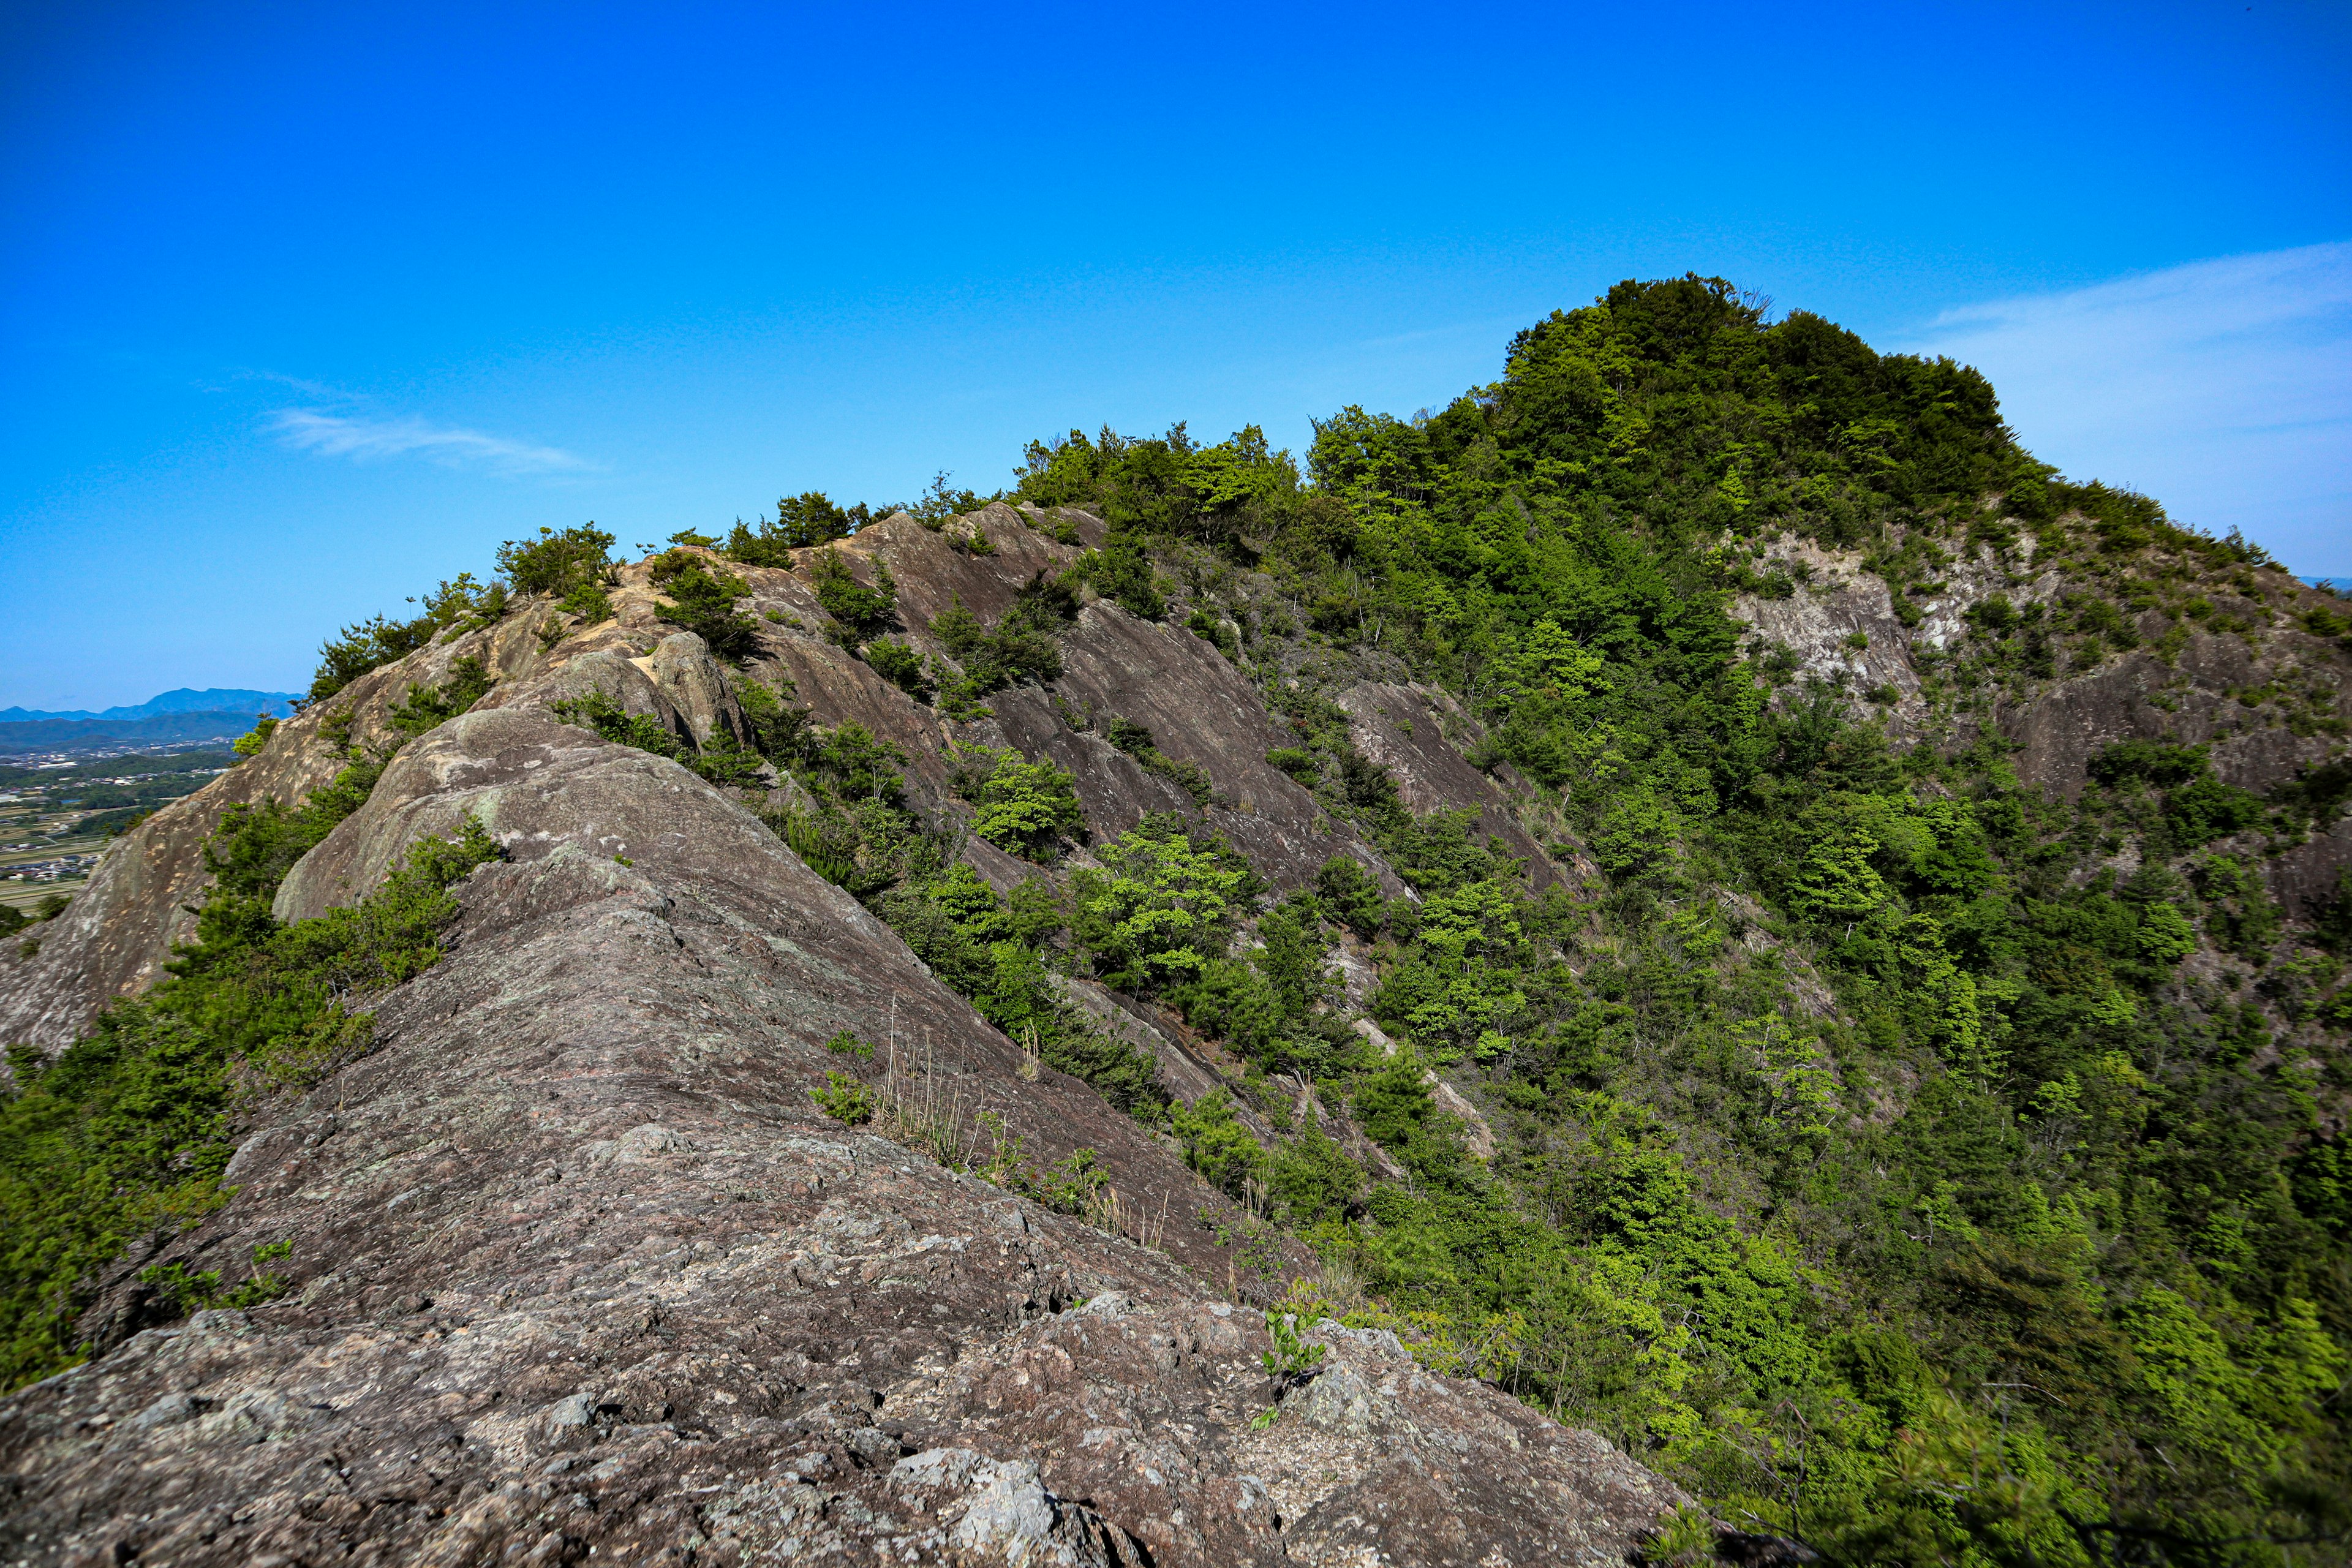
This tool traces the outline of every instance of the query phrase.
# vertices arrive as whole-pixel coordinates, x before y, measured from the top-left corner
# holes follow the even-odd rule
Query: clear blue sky
[[[301,687],[321,636],[489,557],[502,538],[595,518],[630,543],[745,517],[804,487],[871,501],[913,495],[939,468],[985,491],[1004,481],[1024,438],[1076,425],[1223,433],[1254,420],[1286,445],[1346,402],[1406,413],[1494,376],[1510,331],[1629,275],[1714,272],[1844,321],[1884,347],[1965,346],[1997,379],[2029,444],[2077,474],[2140,482],[2191,523],[2242,525],[2302,572],[2351,574],[2352,10],[2339,4],[1077,7],[450,6],[12,5],[0,14],[0,521],[7,626],[0,705],[98,708],[177,686]],[[2234,434],[2190,450],[2161,423]],[[2202,312],[2259,295],[2221,328]]]

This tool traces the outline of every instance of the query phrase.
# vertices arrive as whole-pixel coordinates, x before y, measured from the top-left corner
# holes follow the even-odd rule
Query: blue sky
[[[1293,447],[1346,402],[1405,413],[1493,377],[1511,331],[1630,275],[1716,273],[1852,325],[1880,346],[1960,353],[1990,373],[2029,445],[2074,475],[2137,482],[2193,524],[2242,528],[2303,573],[2352,574],[2352,13],[2339,5],[2048,5],[963,8],[11,5],[0,11],[0,528],[8,637],[0,705],[100,708],[181,685],[299,688],[322,636],[462,569],[483,571],[500,539],[595,518],[629,544],[753,514],[790,489],[877,500],[911,496],[940,468],[984,491],[1004,480],[1024,438],[1076,425],[1222,433],[1254,420]]]

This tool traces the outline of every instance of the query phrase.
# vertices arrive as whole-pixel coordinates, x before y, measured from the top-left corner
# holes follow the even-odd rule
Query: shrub
[[[652,715],[628,713],[603,692],[592,689],[579,697],[557,700],[550,710],[560,721],[590,729],[604,740],[677,761],[712,784],[744,787],[758,783],[762,775],[761,752],[747,748],[723,729],[715,728],[710,740],[698,750],[666,728]],[[761,690],[755,683],[747,683],[746,690]]]
[[[510,541],[499,547],[497,563],[515,593],[565,596],[580,586],[600,583],[613,565],[608,552],[615,539],[592,523],[558,531],[542,526],[536,540]]]
[[[2112,786],[2136,778],[2160,788],[2169,788],[2205,776],[2210,765],[2205,746],[2186,747],[2141,738],[2113,742],[2087,762],[2086,773],[2095,783]]]
[[[1171,1121],[1187,1163],[1213,1186],[1235,1198],[1244,1197],[1248,1184],[1260,1177],[1266,1163],[1265,1150],[1236,1116],[1226,1090],[1218,1088],[1188,1108],[1180,1101],[1171,1107]]]
[[[579,697],[561,700],[551,705],[551,711],[561,721],[589,729],[604,740],[678,761],[688,753],[687,746],[652,714],[630,714],[602,691],[591,689]]]
[[[479,658],[468,656],[453,661],[446,679],[438,688],[420,684],[412,688],[401,703],[393,706],[386,714],[389,725],[407,738],[419,735],[467,710],[488,692],[494,679]]]
[[[915,648],[901,643],[877,642],[867,645],[865,650],[866,661],[880,675],[919,702],[928,702],[933,694],[934,688],[925,659]]]
[[[673,601],[664,618],[700,637],[715,657],[740,663],[759,652],[758,622],[734,606],[751,592],[747,582],[730,574],[713,573],[699,557],[675,548],[655,561],[651,578]]]
[[[814,742],[809,710],[785,705],[776,692],[759,680],[746,679],[736,684],[734,693],[751,731],[753,746],[763,755],[784,762],[803,762]],[[788,677],[783,683],[788,689],[793,687]]]
[[[262,715],[257,718],[255,730],[233,742],[232,750],[239,759],[258,755],[265,750],[268,741],[280,721],[268,715]]]
[[[557,605],[557,609],[579,616],[583,626],[593,626],[614,618],[615,613],[610,599],[601,584],[592,581],[584,581],[573,586]]]
[[[848,632],[861,638],[871,637],[887,626],[895,612],[896,585],[886,563],[877,559],[873,562],[875,585],[869,588],[858,583],[840,552],[828,549],[817,556],[811,569],[817,598],[823,608]]]
[[[1308,1345],[1298,1335],[1296,1316],[1269,1310],[1265,1314],[1265,1325],[1274,1347],[1261,1358],[1268,1376],[1288,1385],[1314,1373],[1328,1353],[1328,1346],[1319,1343]]]
[[[1087,1082],[1110,1104],[1142,1120],[1156,1121],[1169,1096],[1157,1081],[1157,1060],[1150,1053],[1090,1027],[1060,995],[1039,953],[1061,926],[1064,919],[1051,884],[1034,878],[1002,899],[968,864],[958,862],[886,896],[877,909],[940,979],[968,998],[992,1025],[1025,1042],[1034,1040],[1044,1064]]]
[[[977,808],[971,824],[974,834],[1005,851],[1037,860],[1051,857],[1063,837],[1083,826],[1084,813],[1075,793],[1075,776],[1048,761],[1029,763],[1014,751],[961,745],[954,750],[956,789]]]
[[[855,1031],[845,1029],[838,1032],[826,1042],[827,1050],[835,1054],[849,1056],[861,1060],[872,1060],[877,1049],[873,1042],[861,1038]]]
[[[499,850],[473,821],[457,841],[424,839],[382,888],[356,906],[283,927],[269,917],[269,901],[291,862],[364,799],[376,773],[355,765],[299,809],[272,801],[230,807],[205,849],[215,880],[199,912],[195,942],[181,949],[167,978],[136,999],[115,1003],[84,1037],[45,1066],[28,1053],[13,1053],[14,1089],[0,1100],[0,1387],[14,1387],[79,1360],[73,1328],[105,1266],[132,1236],[176,1228],[226,1201],[217,1180],[235,1147],[239,1110],[250,1095],[307,1085],[371,1042],[372,1018],[352,1006],[366,993],[420,973],[439,956],[438,933],[457,910],[447,888]],[[170,1269],[160,1275],[166,1308],[258,1303],[281,1284],[257,1267],[282,1253],[265,1248],[253,1277],[223,1298],[217,1278]]]
[[[863,725],[850,720],[824,733],[824,738],[809,756],[809,764],[843,801],[897,801],[905,790],[898,770],[907,763],[906,753],[895,744],[877,738]]]
[[[1339,854],[1328,860],[1317,874],[1317,891],[1328,913],[1368,942],[1378,931],[1383,916],[1384,900],[1377,880],[1352,857]]]
[[[1115,528],[1099,549],[1087,552],[1072,568],[1072,576],[1087,582],[1130,614],[1146,620],[1159,620],[1167,614],[1166,600],[1158,586],[1139,535]]]
[[[2180,848],[2193,848],[2262,823],[2265,813],[2261,799],[2251,793],[2206,774],[2168,792],[2166,798],[2165,821]]]
[[[793,567],[793,550],[820,546],[855,533],[877,514],[862,502],[844,509],[832,502],[824,492],[814,490],[779,500],[774,520],[761,519],[756,530],[738,521],[730,531],[724,552],[729,558],[743,564],[786,569]]]
[[[1187,794],[1197,806],[1205,806],[1213,796],[1213,783],[1206,769],[1197,763],[1170,756],[1156,746],[1151,731],[1145,725],[1119,717],[1111,718],[1106,733],[1115,747],[1131,756],[1149,772],[1167,779]]]
[[[861,1125],[872,1120],[875,1112],[875,1101],[871,1091],[855,1077],[836,1071],[827,1071],[825,1086],[807,1091],[824,1115],[850,1126]]]
[[[1211,959],[1223,956],[1234,922],[1254,903],[1261,884],[1246,864],[1214,837],[1198,846],[1187,835],[1148,821],[1097,851],[1104,869],[1076,872],[1074,929],[1107,983],[1144,994],[1200,975]]]
[[[308,694],[313,702],[328,699],[361,676],[430,644],[446,629],[485,626],[495,623],[504,613],[509,591],[503,581],[480,585],[467,573],[441,583],[436,592],[425,596],[425,613],[409,621],[393,621],[380,616],[343,627],[338,637],[321,645],[321,661]]]
[[[1321,779],[1321,764],[1315,753],[1303,748],[1286,747],[1269,750],[1265,759],[1268,764],[1284,773],[1304,786],[1311,788]]]

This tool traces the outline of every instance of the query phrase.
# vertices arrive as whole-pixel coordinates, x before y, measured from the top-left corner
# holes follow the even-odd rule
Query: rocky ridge
[[[465,879],[442,962],[374,1002],[377,1048],[306,1092],[259,1107],[226,1177],[236,1198],[194,1230],[133,1247],[84,1321],[96,1359],[10,1397],[0,1433],[0,1562],[358,1563],[902,1561],[970,1563],[1621,1563],[1681,1494],[1593,1435],[1563,1429],[1491,1389],[1422,1371],[1391,1337],[1318,1327],[1328,1360],[1285,1394],[1260,1363],[1270,1344],[1223,1244],[1243,1217],[1157,1140],[1075,1080],[1031,1066],[854,900],[809,869],[739,801],[672,762],[556,721],[551,705],[590,689],[697,741],[745,722],[725,671],[693,636],[666,630],[645,563],[621,568],[611,621],[582,627],[534,604],[373,672],[278,730],[260,756],[137,828],[33,953],[0,970],[0,1033],[57,1051],[107,1002],[152,983],[205,882],[203,841],[233,804],[299,797],[331,779],[348,744],[390,749],[394,706],[475,658],[497,678],[476,709],[404,746],[367,800],[287,876],[276,912],[294,920],[366,895],[419,837],[481,821],[508,855]],[[1264,759],[1281,736],[1247,681],[1209,641],[1095,602],[1081,609],[1055,690],[999,693],[977,738],[1063,761],[1099,835],[1181,803],[1095,727],[1109,713],[1149,724],[1162,752],[1209,773],[1208,817],[1279,888],[1348,852],[1400,889],[1370,846]],[[908,751],[909,792],[934,806],[948,794],[947,727],[823,637],[804,560],[798,570],[748,568],[766,673],[788,675],[820,724],[856,719]],[[965,522],[989,533],[992,555],[898,516],[837,548],[895,574],[909,641],[953,602],[992,617],[1033,574],[1076,553],[1000,506]],[[137,1270],[162,1257],[215,1268],[284,1241],[299,1290],[273,1305],[168,1322]],[[929,1158],[925,1137],[1043,1166],[1087,1149],[1109,1179],[1085,1217],[1054,1212]],[[830,1121],[809,1100],[841,1028],[887,1042],[879,1081],[898,1140]],[[1444,749],[1433,721],[1395,761],[1417,803],[1475,808],[1540,861],[1501,789]],[[1137,1016],[1186,1099],[1221,1080],[1169,1020]],[[1363,705],[1390,722],[1411,693],[1388,688]]]

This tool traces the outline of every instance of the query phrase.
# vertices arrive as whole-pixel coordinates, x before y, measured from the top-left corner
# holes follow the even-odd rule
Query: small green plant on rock
[[[292,1242],[284,1240],[255,1247],[251,1253],[252,1269],[245,1280],[224,1291],[218,1270],[191,1272],[184,1263],[152,1266],[141,1270],[139,1280],[155,1289],[158,1303],[173,1318],[209,1309],[245,1310],[278,1300],[292,1290],[290,1279],[264,1266],[291,1256]]]
[[[861,1060],[872,1060],[877,1048],[873,1042],[861,1038],[853,1030],[845,1029],[838,1032],[826,1042],[826,1048],[834,1054],[850,1056]]]
[[[1270,1310],[1265,1313],[1265,1327],[1274,1342],[1273,1349],[1261,1357],[1267,1374],[1286,1388],[1304,1379],[1318,1369],[1327,1354],[1328,1347],[1321,1343],[1307,1344],[1298,1333],[1297,1316],[1291,1313]]]
[[[810,1096],[825,1115],[848,1126],[859,1126],[872,1120],[875,1110],[873,1093],[861,1082],[847,1074],[837,1071],[828,1071],[824,1087],[809,1090]]]
[[[233,752],[241,759],[247,758],[259,754],[265,748],[280,720],[266,715],[257,718],[255,730],[233,742]]]

